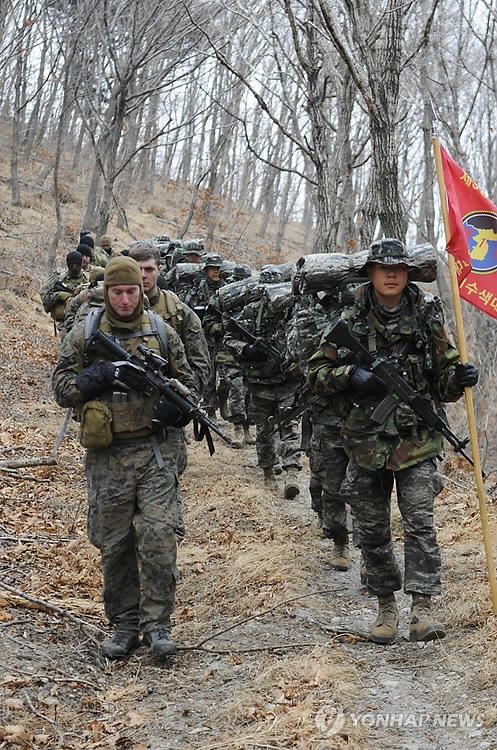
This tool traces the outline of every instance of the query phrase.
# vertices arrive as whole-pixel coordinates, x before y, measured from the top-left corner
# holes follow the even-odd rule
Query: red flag
[[[497,319],[497,208],[485,195],[467,173],[440,146],[447,198],[449,220],[451,235],[446,248],[455,257],[460,297]]]

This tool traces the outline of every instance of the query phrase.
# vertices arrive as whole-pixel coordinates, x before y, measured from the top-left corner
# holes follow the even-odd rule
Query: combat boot
[[[256,441],[252,436],[250,432],[250,427],[248,422],[243,423],[244,441],[247,446],[248,445],[255,445]]]
[[[331,554],[330,562],[333,569],[340,571],[346,571],[349,569],[351,561],[351,553],[348,542],[336,542],[335,540],[332,556]]]
[[[153,655],[159,657],[174,655],[177,651],[176,645],[169,632],[164,629],[159,629],[144,633],[143,638],[143,643],[151,649]]]
[[[272,465],[271,467],[264,467],[263,472],[264,470],[264,485],[271,489],[277,489],[277,484],[274,472]]]
[[[298,482],[298,471],[297,467],[288,467],[286,470],[285,483],[284,496],[289,499],[293,498],[299,494],[300,490]]]
[[[399,620],[398,608],[396,603],[394,594],[392,593],[384,597],[378,597],[378,615],[375,621],[371,627],[371,637],[373,642],[380,644],[390,644],[396,637]]]
[[[243,446],[244,438],[243,429],[241,424],[234,424],[234,436],[232,442],[231,447],[235,449],[241,449]]]
[[[138,636],[118,629],[111,638],[104,641],[100,649],[101,655],[109,659],[115,660],[124,658],[130,655],[139,645],[139,641]]]
[[[434,618],[431,612],[431,596],[415,593],[412,596],[411,615],[409,625],[410,642],[429,641],[444,638],[446,634],[444,626]]]

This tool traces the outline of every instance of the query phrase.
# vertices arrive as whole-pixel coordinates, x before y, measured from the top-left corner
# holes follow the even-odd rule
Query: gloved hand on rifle
[[[356,394],[361,396],[371,394],[384,394],[386,389],[383,381],[373,373],[368,370],[357,365],[352,365],[349,371],[349,385],[351,390]]]
[[[261,361],[267,359],[267,354],[260,349],[257,344],[246,344],[242,350],[242,354],[245,359],[250,362]]]
[[[56,298],[58,303],[63,303],[67,301],[68,299],[72,297],[72,294],[68,292],[64,291],[59,291]]]
[[[477,384],[479,375],[477,367],[472,363],[468,362],[464,364],[460,363],[456,365],[454,375],[457,385],[462,389],[465,387],[471,387]]]
[[[160,399],[155,406],[152,415],[152,423],[158,423],[162,426],[184,427],[191,421],[191,416],[186,413],[177,407],[173,402],[166,399]]]
[[[147,383],[145,371],[136,365],[125,361],[118,362],[98,362],[83,369],[77,376],[76,384],[81,393],[88,399],[101,393],[108,388],[111,383],[118,380],[132,390],[140,391],[144,389]]]

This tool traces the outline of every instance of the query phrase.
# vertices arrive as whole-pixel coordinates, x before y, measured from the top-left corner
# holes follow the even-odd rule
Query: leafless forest
[[[10,182],[13,206],[20,205],[24,186],[20,174],[29,170],[29,182],[51,190],[54,196],[54,235],[47,249],[47,267],[54,266],[58,247],[65,239],[61,209],[67,189],[62,174],[85,175],[87,188],[82,225],[102,235],[113,220],[126,229],[128,201],[138,186],[153,196],[158,181],[182,185],[192,205],[176,235],[187,236],[194,211],[201,207],[207,219],[206,239],[233,240],[239,212],[263,214],[259,235],[263,238],[271,216],[278,219],[274,251],[279,254],[289,221],[301,221],[306,239],[302,252],[354,252],[380,233],[417,242],[429,241],[440,250],[439,292],[446,303],[449,329],[453,332],[443,253],[444,244],[430,137],[433,102],[440,117],[442,143],[488,195],[497,201],[496,76],[495,40],[497,8],[493,0],[388,0],[378,3],[367,0],[270,0],[261,4],[242,0],[160,2],[156,0],[4,0],[0,5],[0,115],[4,132],[11,134]],[[493,390],[497,339],[493,320],[465,305],[470,355],[483,372],[476,400],[477,416],[486,466],[495,465],[495,410],[484,396]],[[40,153],[51,155],[48,162],[36,159]]]

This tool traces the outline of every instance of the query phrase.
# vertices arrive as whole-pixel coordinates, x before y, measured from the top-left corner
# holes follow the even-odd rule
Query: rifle
[[[73,295],[75,289],[71,287],[63,282],[59,280],[58,280],[54,286],[54,291],[60,291],[67,292]]]
[[[234,317],[225,315],[217,308],[213,305],[208,305],[208,311],[213,313],[222,321],[228,331],[239,334],[250,344],[259,349],[274,365],[282,365],[281,355],[277,348],[269,344],[262,338],[255,335],[247,328],[237,321]]]
[[[279,428],[288,424],[292,421],[299,418],[309,407],[320,401],[322,397],[318,395],[309,396],[307,392],[304,392],[301,399],[290,409],[286,410],[282,414],[275,416],[271,416],[267,419],[272,429],[272,434],[278,433]]]
[[[232,440],[195,403],[191,397],[187,388],[177,380],[168,378],[160,373],[161,366],[167,365],[167,361],[150,349],[142,344],[137,347],[144,360],[129,353],[115,341],[98,328],[88,345],[110,352],[115,359],[128,362],[140,368],[145,372],[150,389],[150,393],[157,392],[173,403],[183,412],[194,420],[194,437],[196,441],[201,441],[205,436],[211,456],[215,451],[213,441],[209,431],[210,429],[231,446]]]
[[[426,424],[442,434],[454,448],[455,452],[460,454],[473,466],[473,460],[464,450],[469,442],[469,438],[461,439],[453,432],[446,421],[431,407],[427,401],[404,380],[398,370],[398,363],[372,354],[368,349],[361,344],[350,331],[345,321],[338,318],[332,325],[325,337],[327,341],[335,344],[339,347],[345,347],[358,354],[371,371],[379,377],[388,389],[394,407],[400,402],[406,403]],[[372,416],[378,423],[382,423],[392,408],[389,404],[386,411],[376,409]]]

